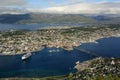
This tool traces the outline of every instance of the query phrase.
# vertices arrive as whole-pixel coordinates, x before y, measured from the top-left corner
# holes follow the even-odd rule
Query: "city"
[[[101,28],[103,27],[98,28],[92,27],[94,28],[78,28],[56,29],[42,29],[35,31],[17,31],[19,32],[12,30],[14,31],[2,32],[0,35],[1,39],[0,40],[0,53],[4,55],[11,55],[20,54],[24,53],[37,51],[41,49],[44,46],[48,47],[52,47],[63,48],[67,50],[72,50],[73,48],[73,46],[80,46],[80,44],[84,43],[93,42],[97,42],[95,41],[101,38],[115,37],[120,36],[120,29],[105,27],[107,28]],[[19,34],[16,34],[17,33]]]

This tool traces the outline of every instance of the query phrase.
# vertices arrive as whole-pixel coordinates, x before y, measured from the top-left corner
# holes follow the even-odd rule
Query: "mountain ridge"
[[[42,13],[28,13],[24,14],[0,14],[0,23],[5,24],[34,24],[38,23],[37,24],[41,23],[54,24],[74,24],[89,23],[100,23],[98,22],[103,23],[111,23],[111,22],[115,23],[119,23],[120,21],[120,16],[118,15],[111,15],[113,14],[109,15],[93,15],[77,14],[58,14]]]

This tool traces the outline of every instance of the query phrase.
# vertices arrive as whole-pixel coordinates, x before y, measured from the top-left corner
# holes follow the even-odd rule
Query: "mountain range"
[[[74,24],[89,23],[119,23],[120,21],[120,15],[109,14],[97,15],[94,14],[90,15],[84,14],[58,14],[42,13],[26,13],[24,14],[0,14],[0,23],[5,24],[37,24],[41,23],[54,24]]]

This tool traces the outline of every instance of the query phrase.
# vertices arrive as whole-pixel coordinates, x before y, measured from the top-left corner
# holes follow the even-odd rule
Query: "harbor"
[[[0,38],[1,36],[0,43],[0,55],[13,55],[26,53],[30,52],[39,51],[43,46],[51,48],[51,47],[62,48],[66,50],[73,50],[73,47],[76,46],[76,47],[83,43],[87,43],[91,42],[96,43],[96,40],[103,38],[118,37],[118,34],[120,34],[120,29],[118,28],[119,29],[114,28],[114,29],[108,27],[102,28],[97,28],[91,27],[93,28],[76,28],[60,29],[42,29],[34,31],[30,31],[22,30],[14,31],[0,32]]]
[[[90,53],[88,54],[85,52],[75,49],[69,51],[62,48],[54,48],[56,47],[50,48],[46,47],[41,50],[36,52],[32,52],[33,55],[24,61],[22,61],[21,57],[25,54],[9,55],[0,55],[0,63],[3,63],[1,64],[0,65],[0,78],[5,77],[3,78],[12,77],[28,77],[26,78],[35,77],[40,77],[53,76],[64,75],[68,75],[70,71],[71,72],[76,72],[75,68],[74,70],[75,62],[79,61],[82,62],[96,58],[97,57]],[[93,52],[95,52],[99,55],[105,57],[107,56],[109,58],[113,57],[116,58],[120,57],[119,51],[120,42],[119,44],[120,38],[111,38],[105,39],[107,38],[100,40],[99,39],[99,44],[93,43],[92,45],[90,44],[85,45],[85,47],[82,43],[81,46],[83,49],[87,49]],[[110,52],[108,49],[109,47],[111,50]],[[49,52],[49,50],[53,51],[54,52]],[[60,51],[55,51],[55,50],[59,50]],[[102,46],[103,48],[100,47]],[[116,47],[117,45],[117,49]],[[114,56],[113,54],[114,52]],[[64,65],[65,64],[67,65]]]

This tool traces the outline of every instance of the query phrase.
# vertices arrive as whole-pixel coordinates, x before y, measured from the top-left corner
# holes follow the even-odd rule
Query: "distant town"
[[[120,36],[120,28],[118,27],[111,27],[107,26],[109,27],[76,27],[72,28],[54,29],[40,29],[35,31],[19,30],[18,31],[14,30],[7,31],[3,32],[1,30],[0,35],[0,54],[3,55],[12,55],[25,53],[30,52],[38,51],[42,49],[44,47],[51,47],[62,48],[66,50],[72,50],[73,48],[73,46],[78,46],[83,43],[89,42],[93,42],[98,43],[95,41],[101,38],[118,37]]]

